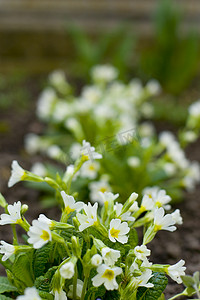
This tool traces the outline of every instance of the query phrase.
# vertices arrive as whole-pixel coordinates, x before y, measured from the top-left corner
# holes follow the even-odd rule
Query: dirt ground
[[[0,111],[0,120],[6,120],[10,128],[9,132],[4,133],[0,132],[0,190],[10,204],[18,200],[29,205],[29,209],[26,215],[29,222],[38,217],[38,214],[42,212],[47,214],[48,217],[59,218],[59,211],[50,208],[48,211],[42,210],[38,197],[38,192],[29,188],[25,187],[23,183],[19,183],[10,189],[7,188],[7,184],[10,174],[10,166],[13,159],[17,159],[23,167],[29,169],[33,160],[37,160],[28,156],[23,149],[24,135],[32,130],[39,132],[42,127],[37,121],[34,113],[35,109],[35,101],[31,101],[28,110],[16,114],[12,111],[6,112]],[[199,233],[200,223],[200,186],[193,193],[185,194],[185,200],[176,207],[180,209],[184,222],[176,231],[172,233],[163,231],[159,232],[154,240],[148,247],[152,250],[151,261],[154,263],[168,263],[173,264],[182,259],[186,260],[187,273],[191,274],[195,271],[200,271],[200,237]],[[187,154],[189,158],[200,161],[200,141],[199,141],[187,149]],[[167,300],[171,296],[183,290],[183,286],[175,284],[169,279],[169,284],[165,292]],[[0,226],[0,239],[11,242],[10,226]],[[33,86],[30,92],[35,100],[39,92],[39,86]],[[1,266],[0,274],[5,274]]]

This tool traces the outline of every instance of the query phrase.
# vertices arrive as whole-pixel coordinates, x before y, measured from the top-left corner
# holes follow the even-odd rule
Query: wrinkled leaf
[[[0,277],[0,294],[6,292],[18,291],[17,290],[17,288],[11,284],[7,277],[2,277],[4,276]]]

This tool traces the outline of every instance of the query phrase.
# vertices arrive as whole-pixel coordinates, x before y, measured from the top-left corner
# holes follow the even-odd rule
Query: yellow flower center
[[[103,278],[107,278],[108,280],[112,280],[114,277],[114,271],[109,269],[107,269],[102,276]]]
[[[68,215],[75,210],[73,209],[68,206],[67,207],[66,206],[64,210],[67,215]]]
[[[118,236],[120,232],[121,231],[114,228],[113,227],[110,231],[111,236],[114,238],[118,238]]]
[[[47,231],[43,230],[42,233],[43,234],[39,237],[45,241],[49,240],[50,238],[49,233]]]
[[[91,164],[89,167],[89,170],[94,171],[95,169],[94,165]]]
[[[154,227],[154,231],[156,231],[156,232],[162,229],[162,226],[160,225],[155,225]]]
[[[104,187],[102,187],[102,189],[101,187],[99,191],[103,193],[107,191],[108,190]]]

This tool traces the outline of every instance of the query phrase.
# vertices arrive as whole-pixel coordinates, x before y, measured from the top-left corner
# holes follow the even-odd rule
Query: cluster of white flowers
[[[165,214],[164,208],[169,208],[168,205],[171,199],[164,190],[160,190],[156,187],[146,189],[140,205],[137,202],[138,194],[134,193],[130,196],[124,205],[116,202],[119,194],[114,195],[110,192],[99,192],[101,199],[102,211],[100,215],[98,212],[98,202],[91,206],[91,203],[76,202],[73,196],[67,194],[63,191],[60,193],[64,204],[62,212],[61,222],[68,219],[72,213],[75,217],[74,224],[70,225],[54,221],[41,214],[37,220],[33,220],[32,225],[27,227],[28,243],[36,249],[41,248],[47,243],[54,241],[66,244],[63,238],[56,229],[62,228],[62,230],[75,227],[79,230],[79,234],[83,233],[83,239],[87,231],[94,228],[95,231],[90,231],[93,236],[93,244],[96,248],[96,251],[87,262],[89,268],[96,268],[96,275],[92,277],[92,283],[94,287],[98,287],[103,284],[108,291],[118,289],[119,285],[116,279],[117,276],[123,276],[123,267],[117,263],[121,258],[121,252],[117,249],[120,244],[124,245],[129,243],[129,234],[132,227],[137,227],[138,222],[142,225],[148,224],[148,228],[144,236],[143,244],[134,248],[127,253],[132,261],[127,271],[130,276],[130,281],[127,288],[131,286],[134,290],[142,286],[148,288],[155,286],[149,281],[153,276],[153,271],[156,271],[157,265],[153,265],[147,258],[150,254],[150,250],[146,246],[153,238],[159,230],[175,231],[175,224],[182,224],[182,219],[178,210],[170,214]],[[64,290],[63,280],[69,280],[74,276],[78,257],[73,256],[68,249],[68,258],[60,265],[56,274],[62,278],[60,286],[56,286],[51,290],[56,299],[62,296],[62,299],[68,299]],[[8,224],[22,224],[21,210],[21,203],[19,202],[7,206],[7,213],[1,215],[1,225]],[[180,276],[184,274],[185,269],[183,260],[172,266],[158,265],[162,270],[173,279],[179,283],[183,282]],[[15,254],[18,246],[14,246],[1,241],[0,253],[3,254],[3,262]],[[32,299],[41,299],[34,288],[25,290],[24,296],[20,296],[16,299],[28,299],[28,295],[32,292],[35,298]],[[81,295],[84,290],[84,284],[79,277],[77,284],[77,295]],[[102,241],[95,237],[95,232],[99,232],[102,236]],[[68,291],[68,296],[72,295],[74,291],[72,284]],[[107,245],[115,245],[116,243],[117,247],[111,247]],[[145,216],[140,217],[145,213]]]
[[[189,191],[194,189],[196,184],[200,183],[200,164],[196,161],[192,161],[192,162],[187,159],[185,154],[180,145],[173,134],[170,132],[165,131],[160,134],[159,139],[161,145],[166,149],[167,159],[164,165],[164,169],[169,176],[174,175],[178,175],[175,177],[180,178],[180,174],[182,174],[181,176],[181,180],[180,184],[185,187]]]

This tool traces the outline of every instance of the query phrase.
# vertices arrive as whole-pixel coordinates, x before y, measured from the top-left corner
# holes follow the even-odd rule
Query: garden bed
[[[28,220],[30,221],[38,217],[38,214],[42,212],[51,218],[58,219],[59,213],[58,209],[49,209],[48,211],[41,208],[38,191],[25,187],[23,183],[20,183],[8,190],[7,184],[10,174],[10,166],[13,159],[17,159],[24,168],[29,169],[31,165],[37,158],[31,158],[23,151],[23,141],[24,135],[28,133],[32,130],[36,132],[40,132],[43,126],[37,121],[34,113],[36,104],[36,101],[29,101],[26,109],[18,110],[17,114],[11,109],[5,112],[1,110],[0,115],[1,124],[7,124],[6,130],[0,132],[0,138],[1,142],[0,147],[0,188],[2,193],[10,204],[19,200],[29,205],[29,209],[26,215]],[[180,209],[183,217],[183,225],[178,228],[173,234],[165,231],[159,232],[157,237],[149,246],[153,254],[150,260],[156,263],[166,263],[174,264],[181,258],[186,261],[187,273],[190,274],[200,269],[200,238],[199,234],[200,222],[199,214],[200,208],[200,203],[199,199],[200,191],[200,187],[198,187],[195,192],[189,194],[185,194],[185,201],[175,206]],[[200,161],[199,151],[200,147],[200,140],[187,149],[188,158]],[[166,299],[184,288],[170,281],[166,291]],[[6,240],[7,242],[11,242],[10,226],[1,226],[0,231],[0,239]],[[28,84],[32,99],[36,99],[40,89],[36,83]],[[1,266],[1,274],[5,274]]]

